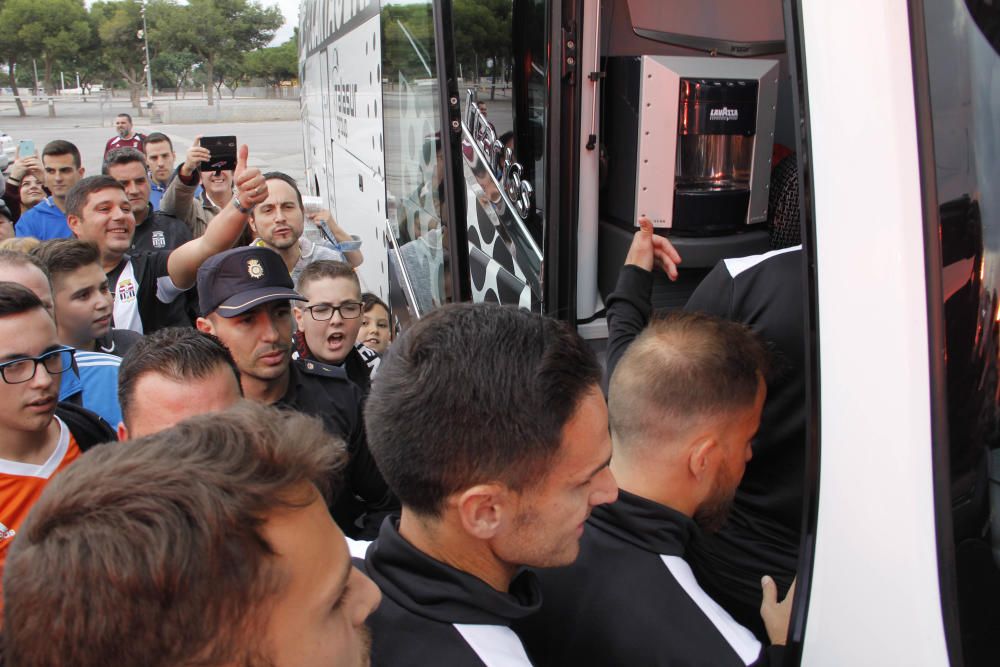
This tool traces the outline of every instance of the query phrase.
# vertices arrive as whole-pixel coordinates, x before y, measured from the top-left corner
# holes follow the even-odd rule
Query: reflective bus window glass
[[[387,207],[390,229],[397,252],[389,252],[394,277],[406,293],[407,300],[421,315],[450,300],[447,278],[447,218],[443,215],[444,181],[432,2],[382,2],[383,62],[382,70]]]
[[[995,4],[978,0],[951,0],[924,3],[938,209],[938,230],[942,254],[939,278],[943,288],[944,378],[940,378],[946,392],[947,437],[948,457],[947,496],[950,501],[952,535],[938,538],[953,540],[960,637],[950,637],[960,643],[965,665],[994,665],[1000,662],[1000,496],[1000,274],[1000,40],[1000,12]]]
[[[474,300],[516,304],[525,307],[539,308],[541,295],[541,250],[543,243],[544,122],[546,99],[546,3],[532,0],[494,0],[487,2],[455,0],[453,9],[456,67],[459,76],[463,125],[463,173],[466,184],[467,231],[469,242],[471,283]]]

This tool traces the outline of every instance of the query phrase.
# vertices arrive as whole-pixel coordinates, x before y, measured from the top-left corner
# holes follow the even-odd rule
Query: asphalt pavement
[[[268,171],[276,170],[287,173],[302,185],[305,180],[305,167],[302,149],[303,137],[300,121],[274,121],[185,124],[163,124],[151,123],[148,116],[139,118],[124,98],[114,99],[111,104],[102,105],[93,97],[87,101],[59,102],[56,107],[56,117],[49,117],[46,105],[37,103],[29,108],[27,117],[19,117],[12,98],[0,96],[0,130],[12,136],[15,143],[23,139],[33,140],[39,153],[46,142],[56,139],[68,140],[79,148],[87,175],[99,174],[105,143],[114,135],[113,124],[115,113],[126,112],[132,115],[136,131],[144,133],[158,131],[167,134],[172,140],[179,164],[197,135],[236,135],[239,142],[250,146],[249,165]],[[258,99],[232,100],[223,100],[223,105],[240,107],[241,102],[258,106],[267,101]]]

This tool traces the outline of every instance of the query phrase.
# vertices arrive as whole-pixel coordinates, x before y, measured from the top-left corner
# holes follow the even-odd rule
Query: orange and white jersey
[[[33,506],[53,476],[81,456],[81,451],[65,423],[57,417],[60,427],[59,440],[55,449],[47,460],[41,464],[30,464],[0,458],[0,572],[13,539]]]

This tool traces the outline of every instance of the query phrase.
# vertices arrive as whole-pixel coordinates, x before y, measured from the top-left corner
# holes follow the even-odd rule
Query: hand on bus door
[[[238,150],[236,166],[234,173],[234,181],[240,203],[246,208],[250,208],[259,204],[266,200],[268,195],[268,188],[264,178],[259,169],[255,168],[248,168],[247,164],[248,156],[248,148],[247,144],[241,144]]]
[[[210,151],[200,145],[201,135],[197,135],[195,139],[194,143],[188,150],[180,170],[182,176],[189,178],[194,172],[200,168],[201,163],[209,160],[211,156]]]
[[[656,264],[664,270],[672,282],[678,278],[678,270],[677,266],[682,260],[679,254],[667,238],[654,234],[652,223],[647,217],[640,217],[639,222],[640,230],[636,232],[625,260],[626,265],[632,264],[651,272]]]
[[[761,581],[762,589],[762,600],[760,612],[768,637],[773,645],[786,645],[796,581],[794,579],[785,597],[780,603],[777,598],[778,593],[776,582],[769,576],[764,576]]]

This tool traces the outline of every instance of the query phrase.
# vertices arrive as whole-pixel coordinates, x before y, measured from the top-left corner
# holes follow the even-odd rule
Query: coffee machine
[[[642,56],[614,65],[622,73],[614,84],[622,98],[631,98],[629,119],[616,118],[609,136],[622,138],[613,150],[626,173],[618,173],[609,209],[614,217],[632,226],[641,215],[649,218],[655,226],[680,234],[703,235],[734,233],[752,223],[766,222],[779,69],[777,60],[711,57]],[[626,160],[635,167],[627,170]]]

